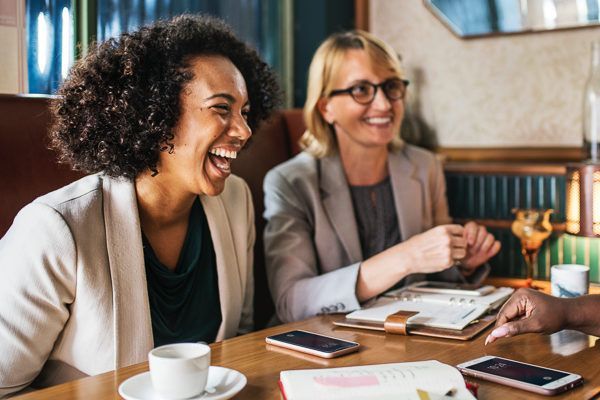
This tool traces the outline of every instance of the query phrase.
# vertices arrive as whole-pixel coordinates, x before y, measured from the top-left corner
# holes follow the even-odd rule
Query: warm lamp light
[[[594,163],[580,163],[567,165],[566,219],[566,232],[574,235],[590,237],[600,237],[600,164]]]

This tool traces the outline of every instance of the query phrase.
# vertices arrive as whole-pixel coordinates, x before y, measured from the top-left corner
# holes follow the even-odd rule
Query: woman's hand
[[[518,289],[504,305],[498,314],[496,324],[496,328],[490,333],[486,339],[485,344],[492,343],[499,338],[514,336],[520,334],[532,332],[539,332],[552,333],[565,328],[567,321],[567,311],[565,308],[565,299],[561,299],[547,295],[535,290],[529,289]]]
[[[459,225],[440,225],[413,237],[397,246],[410,255],[412,269],[411,273],[432,273],[444,270],[452,266],[456,261],[464,259],[467,255],[467,240],[465,237],[464,228]]]
[[[461,262],[461,271],[465,276],[469,276],[478,268],[499,252],[501,245],[499,241],[495,240],[494,236],[487,231],[485,227],[474,222],[471,221],[464,225],[464,234],[466,239],[467,245],[466,257]]]
[[[456,261],[464,258],[467,254],[467,241],[464,236],[464,228],[460,225],[440,225],[425,232],[414,236],[408,240],[391,247],[384,251],[362,262],[359,271],[356,288],[357,299],[363,302],[387,290],[394,284],[410,274],[417,273],[432,273],[444,270],[452,266]]]

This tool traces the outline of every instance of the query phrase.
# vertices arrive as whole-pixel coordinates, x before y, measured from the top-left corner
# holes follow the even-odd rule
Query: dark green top
[[[196,199],[191,210],[187,234],[175,270],[171,271],[158,260],[147,239],[143,236],[144,256],[154,342],[154,347],[170,343],[203,341],[209,343],[214,342],[222,319],[220,304],[216,258],[210,232],[204,211],[200,201]]]

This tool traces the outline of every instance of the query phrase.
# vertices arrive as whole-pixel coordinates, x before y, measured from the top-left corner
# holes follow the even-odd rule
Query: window
[[[28,85],[30,93],[54,93],[67,74],[74,61],[74,24],[72,0],[52,0],[44,1],[29,0],[26,4],[26,40],[28,45],[27,62]]]
[[[102,41],[117,36],[121,33],[134,30],[140,26],[151,23],[159,19],[166,19],[184,13],[206,13],[223,19],[230,24],[238,36],[255,47],[268,64],[281,72],[281,45],[279,41],[281,28],[281,12],[282,2],[278,0],[97,0],[98,13],[97,24],[98,28],[97,35],[98,40]]]
[[[103,41],[160,19],[166,19],[184,13],[204,13],[219,17],[229,23],[240,38],[253,45],[265,60],[281,74],[282,70],[281,12],[283,3],[277,0],[99,0],[90,3],[72,0],[26,0],[27,60],[28,84],[30,93],[54,94],[74,61],[76,39],[80,43],[82,50],[87,48],[88,40],[93,39]],[[81,21],[89,37],[76,38],[75,31],[76,21]]]

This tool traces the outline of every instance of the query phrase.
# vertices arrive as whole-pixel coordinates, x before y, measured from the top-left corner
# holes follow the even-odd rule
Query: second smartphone
[[[279,334],[266,337],[266,343],[279,346],[325,358],[332,358],[359,350],[359,343],[339,339],[306,331],[299,330],[295,330]]]
[[[457,365],[457,368],[465,375],[490,381],[545,395],[552,395],[563,392],[581,384],[584,379],[579,375],[563,371],[551,369],[507,359],[493,356],[485,356]]]

